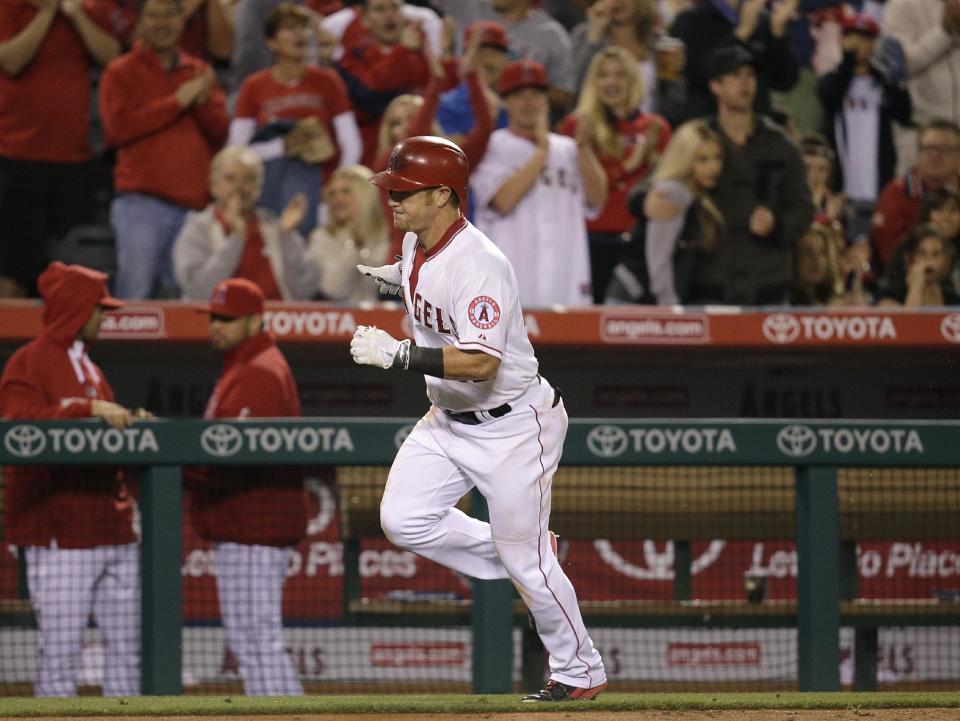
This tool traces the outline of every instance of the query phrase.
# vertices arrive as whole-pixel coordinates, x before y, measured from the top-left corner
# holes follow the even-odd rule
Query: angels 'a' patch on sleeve
[[[495,300],[488,296],[478,296],[471,301],[468,310],[468,316],[473,325],[482,330],[486,330],[492,328],[498,324],[501,316],[501,311],[499,306]]]

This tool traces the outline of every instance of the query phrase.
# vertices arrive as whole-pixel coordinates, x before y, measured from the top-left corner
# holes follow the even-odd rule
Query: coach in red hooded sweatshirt
[[[139,695],[140,683],[140,589],[137,539],[132,527],[132,506],[119,469],[101,466],[20,466],[7,468],[6,542],[25,549],[28,585],[40,632],[35,696],[75,696],[83,632],[91,611],[106,643],[103,694],[115,696]],[[115,428],[124,429],[147,412],[129,410],[114,402],[114,394],[103,373],[87,356],[87,344],[96,339],[104,311],[123,305],[107,293],[106,275],[83,267],[54,262],[39,276],[38,287],[44,302],[42,334],[12,355],[0,378],[0,414],[5,419],[27,420],[101,418]]]
[[[295,467],[219,466],[191,470],[188,477],[192,500],[192,518],[199,536],[213,545],[219,603],[228,646],[237,660],[247,696],[300,695],[304,692],[285,648],[282,632],[282,592],[291,551],[306,535],[307,506],[301,470]],[[272,334],[263,330],[264,293],[248,279],[233,278],[218,282],[205,309],[210,315],[210,335],[213,348],[224,353],[224,370],[208,402],[204,418],[237,418],[301,417],[300,401],[294,377]]]

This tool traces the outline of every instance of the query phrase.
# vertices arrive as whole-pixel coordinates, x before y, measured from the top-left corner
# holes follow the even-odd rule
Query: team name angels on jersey
[[[441,334],[449,335],[454,332],[450,322],[450,316],[441,308],[424,299],[420,292],[414,294],[413,307],[413,317],[415,321]]]
[[[425,347],[441,347],[451,345],[466,351],[480,351],[501,359],[497,377],[488,381],[468,382],[426,377],[428,398],[439,407],[455,411],[487,409],[517,401],[536,377],[538,365],[525,328],[513,269],[503,253],[480,231],[461,217],[429,252],[424,252],[414,234],[408,233],[403,242],[403,297],[408,314],[411,318],[415,344]]]

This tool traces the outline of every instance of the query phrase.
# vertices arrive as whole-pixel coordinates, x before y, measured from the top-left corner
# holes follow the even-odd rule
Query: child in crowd
[[[880,306],[924,307],[960,304],[960,299],[949,282],[951,255],[949,243],[934,225],[925,223],[914,227],[905,240],[902,248],[905,270],[902,280],[889,274],[880,285]]]
[[[790,298],[790,305],[809,306],[829,306],[842,304],[844,289],[838,266],[837,249],[833,239],[832,231],[827,225],[815,222],[800,238],[795,246],[794,265],[794,280]]]

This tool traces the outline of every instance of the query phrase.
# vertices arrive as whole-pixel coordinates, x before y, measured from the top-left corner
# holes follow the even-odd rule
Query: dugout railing
[[[838,636],[842,625],[856,629],[857,664],[855,687],[872,688],[876,681],[876,628],[884,626],[955,626],[960,624],[960,602],[955,597],[861,602],[857,594],[855,546],[858,540],[881,538],[931,538],[955,540],[960,536],[960,422],[944,421],[645,421],[592,419],[571,421],[560,473],[555,483],[553,527],[568,538],[605,538],[604,534],[674,541],[673,595],[668,601],[630,600],[583,602],[588,625],[638,626],[791,627],[797,628],[797,685],[806,692],[840,688]],[[0,464],[141,465],[140,494],[142,553],[142,662],[144,694],[181,694],[182,560],[182,466],[195,464],[332,466],[338,468],[344,560],[344,621],[361,623],[453,618],[473,625],[473,689],[485,693],[512,690],[512,630],[519,617],[512,586],[505,582],[475,582],[471,601],[380,605],[363,601],[354,567],[359,541],[376,533],[377,487],[412,421],[405,419],[307,419],[240,422],[148,421],[119,432],[96,422],[0,422]],[[690,541],[703,537],[794,538],[796,545],[796,602],[692,602]],[[724,507],[724,484],[709,480],[708,469],[726,469],[740,499],[735,506]],[[17,623],[28,622],[28,606],[6,598],[0,612]],[[896,469],[942,469],[934,482]],[[863,478],[880,485],[882,493],[857,494]],[[607,475],[585,476],[576,469],[607,468]],[[532,643],[523,648],[535,658]]]

